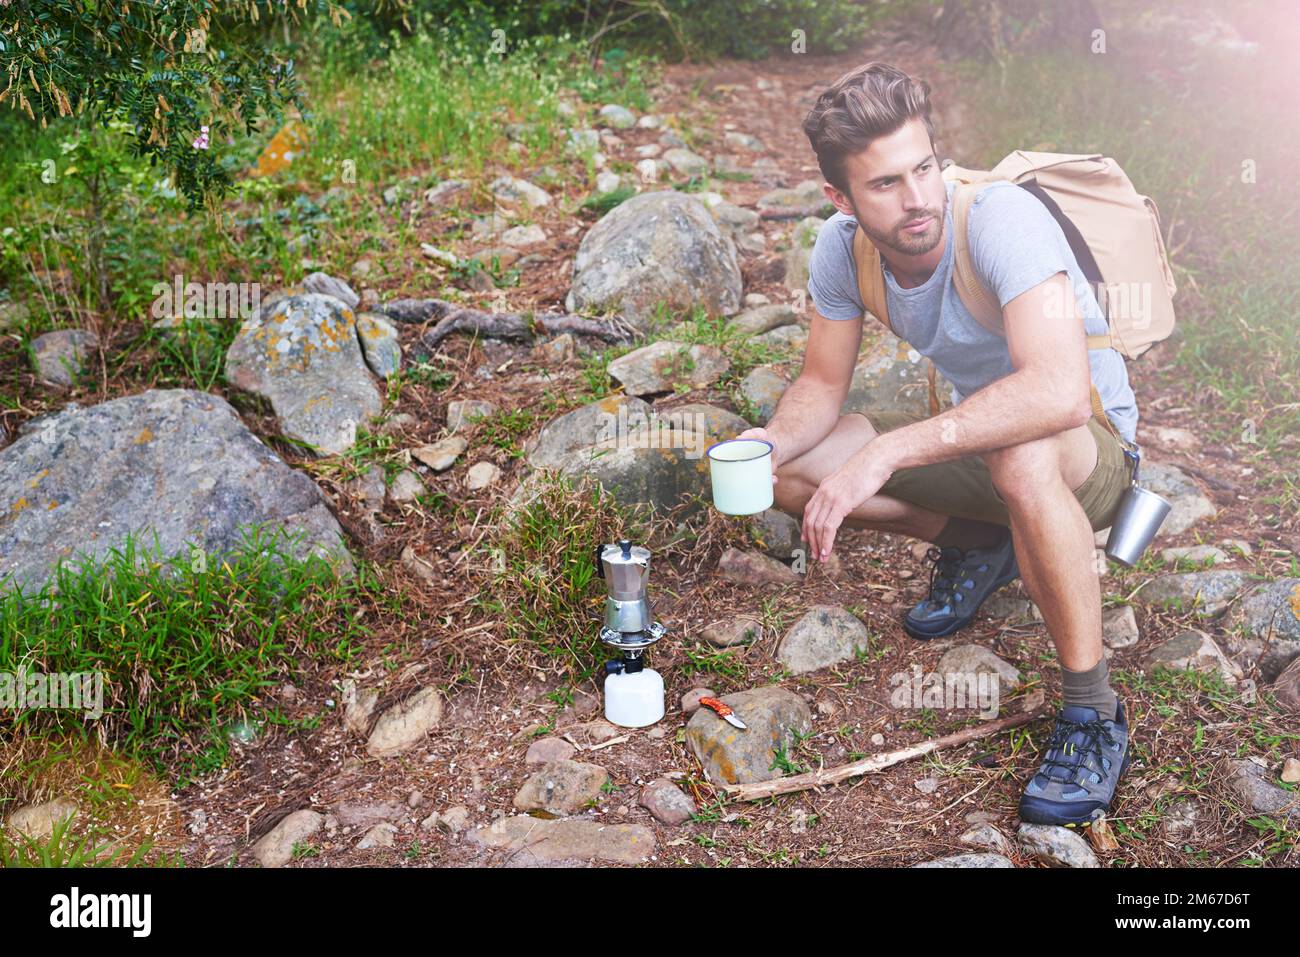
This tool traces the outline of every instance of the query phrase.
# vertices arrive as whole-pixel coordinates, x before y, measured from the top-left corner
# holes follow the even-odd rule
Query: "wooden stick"
[[[557,334],[566,333],[595,338],[612,343],[627,342],[634,336],[635,330],[622,319],[594,320],[567,313],[542,314],[527,317],[518,313],[489,313],[437,299],[393,301],[378,308],[388,318],[405,323],[420,323],[437,319],[436,325],[422,336],[421,344],[431,350],[436,349],[443,339],[455,332],[470,332],[488,337],[530,341],[538,334]]]
[[[890,752],[881,753],[853,763],[793,776],[741,785],[722,785],[729,795],[741,800],[755,800],[836,783],[882,769],[945,748],[992,736],[1001,732],[1027,723],[1045,715],[1048,709],[1041,706],[1032,710],[973,727],[939,738]]]

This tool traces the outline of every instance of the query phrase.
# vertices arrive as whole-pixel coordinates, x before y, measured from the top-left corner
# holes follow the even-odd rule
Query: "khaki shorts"
[[[880,488],[879,493],[909,502],[938,513],[1010,526],[1007,505],[994,486],[986,463],[977,455],[940,463],[900,469]],[[1098,446],[1097,462],[1091,474],[1074,492],[1095,531],[1109,527],[1131,479],[1131,471],[1119,442],[1095,417],[1089,419],[1088,426]],[[926,419],[925,415],[899,411],[870,410],[859,411],[879,434]]]

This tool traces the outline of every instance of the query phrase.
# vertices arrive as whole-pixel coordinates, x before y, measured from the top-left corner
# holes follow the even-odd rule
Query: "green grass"
[[[359,562],[355,580],[338,580],[324,558],[294,559],[294,535],[250,528],[239,548],[222,560],[195,552],[164,558],[130,538],[101,562],[64,563],[41,591],[24,595],[12,591],[0,599],[0,672],[103,673],[103,717],[86,723],[80,710],[31,709],[18,713],[10,727],[13,735],[98,734],[114,749],[176,775],[182,787],[191,777],[221,766],[228,758],[231,730],[264,710],[260,698],[266,688],[293,678],[304,666],[298,658],[348,661],[368,631],[361,621],[364,596],[377,588],[366,566]]]

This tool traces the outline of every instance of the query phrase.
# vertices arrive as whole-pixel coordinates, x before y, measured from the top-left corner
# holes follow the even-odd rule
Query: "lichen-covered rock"
[[[339,454],[354,445],[358,429],[382,411],[382,400],[364,358],[353,311],[333,296],[305,293],[271,300],[245,321],[226,355],[226,377],[234,386],[269,399],[284,435],[300,440],[324,454]]]
[[[788,756],[796,743],[796,735],[805,736],[812,732],[811,712],[803,698],[791,691],[773,685],[727,695],[721,698],[747,726],[747,730],[737,729],[709,709],[701,709],[687,722],[686,742],[702,766],[707,779],[714,784],[737,784],[764,781],[783,776],[784,771],[774,766],[779,750]]]
[[[51,575],[58,561],[84,555],[101,562],[131,534],[139,544],[153,550],[155,533],[161,555],[191,554],[190,543],[202,550],[209,564],[238,547],[248,524],[303,534],[290,549],[298,558],[312,553],[328,559],[345,575],[353,569],[340,528],[317,485],[307,475],[289,467],[245,426],[231,406],[221,397],[191,389],[150,390],[44,418],[0,452],[0,487],[10,491],[0,502],[0,580],[10,577],[26,591],[38,589]]]
[[[707,209],[691,196],[672,190],[659,190],[632,197],[609,212],[587,232],[574,259],[573,286],[565,301],[568,311],[615,308],[635,327],[646,330],[657,302],[664,301],[672,308],[689,309],[699,306],[726,316],[738,312],[743,285],[733,243],[722,235]]]

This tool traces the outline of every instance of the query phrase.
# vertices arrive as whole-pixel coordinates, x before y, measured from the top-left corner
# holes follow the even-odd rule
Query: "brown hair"
[[[929,83],[915,79],[890,64],[875,61],[856,68],[841,77],[821,94],[803,122],[803,128],[817,157],[820,170],[828,183],[848,195],[849,189],[844,167],[846,157],[864,151],[875,138],[895,132],[911,119],[922,118],[933,148],[935,136],[930,116]]]

